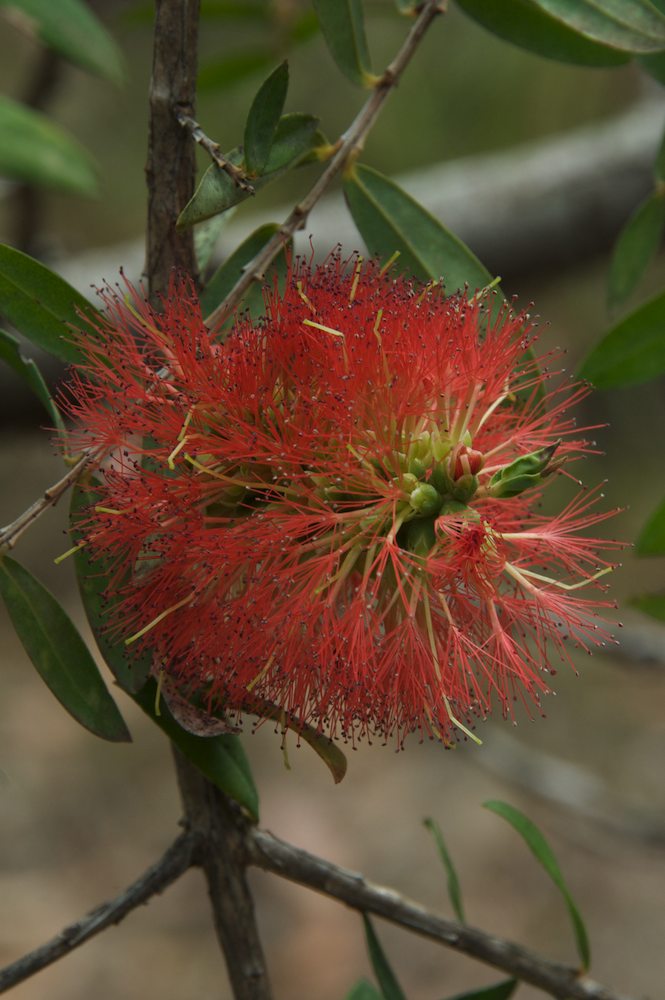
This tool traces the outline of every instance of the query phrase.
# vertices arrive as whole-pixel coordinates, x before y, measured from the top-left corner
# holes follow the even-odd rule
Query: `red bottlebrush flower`
[[[80,521],[89,549],[109,561],[114,635],[132,651],[149,649],[178,690],[214,711],[266,713],[267,702],[295,724],[309,723],[348,739],[375,734],[402,740],[413,730],[451,742],[498,704],[507,716],[516,698],[539,706],[553,659],[568,661],[567,641],[587,649],[610,638],[598,612],[613,605],[602,597],[580,597],[581,585],[602,589],[597,581],[611,566],[598,552],[611,545],[583,534],[609,514],[595,510],[596,493],[576,498],[558,517],[539,513],[542,488],[553,468],[590,450],[577,431],[569,409],[588,391],[582,387],[549,390],[538,364],[524,353],[532,341],[530,318],[503,307],[491,318],[492,297],[443,296],[441,289],[382,274],[374,264],[345,267],[335,255],[315,271],[301,263],[292,267],[284,294],[266,293],[266,318],[256,325],[241,317],[225,343],[212,342],[189,284],[175,281],[158,314],[133,293],[129,304],[106,292],[107,315],[96,340],[82,340],[86,362],[73,380],[71,411],[80,422],[79,444],[106,451],[97,503]]]

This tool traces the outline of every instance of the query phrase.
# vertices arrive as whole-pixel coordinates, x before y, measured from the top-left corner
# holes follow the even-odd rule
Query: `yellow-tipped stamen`
[[[154,711],[156,717],[161,717],[161,701],[164,672],[163,668],[160,668],[157,677],[157,685],[155,694]]]
[[[178,440],[180,441],[184,439],[189,425],[192,419],[197,404],[194,404],[189,410],[185,418],[182,426],[180,431],[178,435]]]
[[[69,549],[65,552],[60,555],[53,560],[56,565],[58,565],[66,559],[81,549],[88,543],[84,540]]]
[[[260,490],[287,493],[292,492],[292,487],[271,482],[266,482],[258,481],[254,482],[241,480],[234,476],[221,473],[214,469],[205,465],[194,458],[189,453],[185,453],[184,458],[187,461],[198,470],[229,485],[240,486],[250,490]]]
[[[302,301],[305,303],[312,313],[316,315],[316,309],[311,301],[305,293],[302,287],[302,281],[298,280],[296,286],[299,295]]]
[[[98,513],[103,513],[113,515],[121,515],[128,512],[129,508],[123,509],[117,509],[99,505],[94,506],[94,511]]]
[[[309,326],[338,337],[342,338],[343,355],[347,372],[349,368],[349,363],[346,345],[346,336],[343,332],[319,323],[307,319],[303,321],[303,325]]]
[[[502,279],[501,276],[497,276],[489,283],[481,289],[480,288],[470,300],[472,303],[479,300],[488,292],[499,285]]]
[[[173,612],[191,602],[195,596],[195,591],[193,593],[162,612],[147,625],[130,637],[124,640],[124,644],[127,646],[132,644],[151,630],[165,618]]]
[[[354,275],[349,297],[349,305],[354,301],[362,269],[363,262],[363,258],[359,257],[354,271]]]
[[[174,459],[178,454],[186,445],[190,439],[185,435],[174,448],[167,458],[167,463],[168,467],[171,471],[175,470],[175,464]]]
[[[379,273],[379,277],[382,277],[392,266],[397,260],[401,254],[402,251],[396,250],[391,256],[381,269]]]
[[[453,714],[448,698],[444,695],[443,698],[447,713],[450,721],[474,742],[479,746],[483,746],[483,741],[477,736],[467,727]]]
[[[246,686],[246,691],[251,692],[256,685],[264,678],[272,665],[275,655],[273,651],[264,666],[259,672]]]
[[[536,589],[526,578],[535,579],[567,591],[573,591],[585,586],[613,571],[614,566],[607,566],[600,570],[592,576],[573,584],[568,584],[523,568],[519,569],[506,561],[504,568],[511,576],[528,589],[532,591]]]
[[[419,306],[429,292],[435,288],[436,286],[440,284],[441,279],[433,279],[428,282],[425,286],[420,294],[415,301],[415,306]]]

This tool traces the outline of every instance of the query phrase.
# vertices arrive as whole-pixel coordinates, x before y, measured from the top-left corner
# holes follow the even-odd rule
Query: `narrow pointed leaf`
[[[209,315],[225,298],[242,275],[246,266],[266,244],[279,228],[277,224],[269,223],[260,227],[244,240],[214,273],[206,285],[201,295],[201,305],[204,316]]]
[[[347,768],[346,756],[332,739],[312,726],[291,717],[280,707],[268,701],[260,701],[254,700],[245,710],[261,718],[272,719],[281,726],[284,733],[290,730],[294,731],[299,739],[304,740],[317,754],[327,766],[335,783],[339,783],[345,776]]]
[[[245,127],[244,140],[244,156],[246,169],[252,176],[260,175],[265,169],[285,103],[289,80],[288,64],[285,60],[268,78],[259,89],[251,106]]]
[[[4,96],[0,96],[0,175],[48,188],[86,196],[95,196],[98,188],[96,171],[91,155],[68,133],[44,115]]]
[[[312,0],[325,39],[332,56],[341,71],[354,83],[365,84],[371,80],[370,63],[365,33],[361,0]]]
[[[85,327],[86,323],[79,313],[91,318],[99,315],[90,303],[65,281],[46,267],[27,255],[8,246],[0,244],[0,312],[28,339],[50,353],[66,361],[75,362],[79,359],[79,352],[70,341],[71,333],[69,326]]]
[[[661,51],[665,48],[665,16],[648,0],[588,0],[533,0],[534,4],[559,22],[586,38],[625,52],[642,53]]]
[[[600,388],[609,388],[645,382],[665,373],[665,294],[661,294],[631,313],[614,326],[592,350],[583,363],[579,372],[580,377],[587,379]]]
[[[103,561],[91,559],[85,547],[74,553],[74,562],[80,594],[87,619],[99,650],[118,683],[128,693],[133,694],[142,688],[146,681],[152,665],[152,658],[147,652],[139,656],[130,652],[124,644],[122,635],[109,635],[109,626],[114,620],[113,611],[104,595],[108,578],[108,571]],[[72,544],[79,544],[82,535],[75,526],[86,509],[96,502],[95,484],[94,480],[85,484],[81,483],[75,486],[72,492],[70,511],[71,534]]]
[[[350,990],[345,999],[346,1000],[384,1000],[382,994],[377,990],[375,986],[370,983],[366,980],[362,979]]]
[[[457,0],[458,5],[471,17],[496,36],[538,55],[561,62],[589,66],[615,66],[629,61],[630,54],[586,38],[562,21],[552,16],[532,0],[479,0]]]
[[[636,543],[636,550],[638,554],[642,556],[653,555],[661,555],[665,554],[665,500],[651,516],[642,530]]]
[[[67,614],[50,592],[23,567],[5,555],[0,561],[0,591],[17,633],[30,659],[51,691],[73,718],[94,734],[106,740],[118,742],[131,740],[130,734],[113,700],[85,643]]]
[[[381,990],[382,1000],[407,1000],[388,961],[369,917],[364,913],[362,914],[368,952],[373,969]]]
[[[558,863],[547,841],[532,821],[516,808],[502,801],[495,800],[483,803],[484,807],[500,816],[510,823],[522,837],[563,897],[571,920],[579,956],[584,970],[589,969],[590,959],[590,948],[585,925],[561,873]]]
[[[164,699],[159,699],[157,683],[152,676],[142,689],[133,696],[135,700],[149,717],[159,726],[185,756],[217,787],[244,807],[253,819],[258,821],[259,807],[258,794],[245,753],[237,736],[224,734],[211,737],[197,736],[183,729],[174,719]]]
[[[0,12],[4,13],[20,27],[68,60],[86,70],[118,84],[123,80],[123,60],[118,46],[89,7],[80,0],[0,0]]]
[[[354,221],[370,252],[387,260],[396,250],[401,253],[394,265],[396,271],[402,270],[422,280],[442,278],[447,292],[452,293],[468,284],[471,290],[482,289],[492,281],[492,277],[469,248],[396,184],[375,170],[359,164],[344,185],[344,193]]]
[[[446,1000],[508,1000],[513,994],[519,983],[517,979],[509,979],[491,986],[456,995]]]
[[[33,360],[24,357],[21,353],[19,340],[0,328],[0,360],[6,362],[31,390],[43,405],[51,421],[52,427],[58,429],[61,433],[65,430],[62,418],[39,369]]]
[[[300,161],[315,146],[318,119],[308,114],[294,113],[282,116],[279,123],[266,165],[265,174],[251,181],[256,192],[280,176],[288,169],[297,165]],[[193,196],[181,213],[177,221],[178,229],[199,223],[244,201],[252,195],[237,186],[227,173],[213,164],[205,172]],[[243,164],[242,151],[237,148],[224,155],[237,167]]]
[[[628,221],[618,238],[611,262],[608,286],[608,304],[611,309],[617,308],[628,298],[638,284],[660,245],[665,225],[665,191],[655,191],[642,203]]]
[[[434,839],[447,876],[449,898],[454,912],[460,922],[465,923],[465,917],[461,894],[461,890],[457,873],[446,845],[439,825],[431,818],[426,818],[424,822],[425,827],[429,830]]]
[[[629,603],[640,611],[661,622],[665,622],[665,594],[653,594],[649,595],[642,595],[631,599]]]

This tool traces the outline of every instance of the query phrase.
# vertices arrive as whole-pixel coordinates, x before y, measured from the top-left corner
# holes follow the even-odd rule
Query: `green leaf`
[[[269,67],[273,62],[275,57],[273,48],[269,46],[260,46],[205,63],[200,68],[198,76],[198,88],[199,92],[214,91],[222,91],[232,87],[253,75]]]
[[[0,175],[57,190],[89,196],[96,195],[98,187],[95,167],[91,156],[76,140],[61,128],[50,121],[46,116],[8,98],[0,95]]]
[[[352,82],[364,85],[371,85],[373,79],[370,69],[370,62],[365,33],[361,0],[313,0],[313,5],[323,34],[330,52],[338,67]]]
[[[0,310],[25,337],[48,352],[66,361],[77,362],[80,358],[78,350],[70,341],[71,331],[69,325],[90,330],[80,313],[91,319],[100,319],[99,314],[89,302],[65,281],[53,272],[29,256],[0,243]]]
[[[590,950],[586,928],[562,875],[557,861],[545,838],[532,821],[519,810],[505,802],[496,800],[483,803],[484,807],[508,821],[522,837],[563,897],[572,923],[578,952],[584,972],[590,967]]]
[[[51,691],[69,713],[83,726],[99,737],[114,742],[131,741],[130,734],[112,698],[86,645],[67,614],[49,591],[23,567],[5,555],[0,561],[0,591],[17,633],[30,659]]]
[[[664,131],[653,167],[654,175],[657,185],[662,185],[665,181],[665,133]]]
[[[600,388],[609,388],[649,381],[665,372],[665,292],[640,307],[616,324],[592,350],[583,363],[579,373],[580,377],[587,379]]]
[[[423,823],[433,836],[442,862],[447,875],[448,893],[453,910],[460,922],[465,923],[465,918],[461,895],[461,890],[457,873],[451,857],[448,851],[440,827],[433,818],[426,818]]]
[[[665,622],[665,594],[653,594],[649,595],[642,595],[631,599],[629,603],[644,613],[659,621]]]
[[[310,115],[298,113],[283,115],[279,123],[266,165],[265,173],[260,177],[251,181],[256,191],[280,176],[288,169],[295,166],[314,146],[318,123],[318,119]],[[181,213],[177,221],[178,229],[193,225],[227,210],[251,197],[248,192],[238,187],[225,171],[212,164],[205,172],[193,196]],[[226,154],[226,159],[238,167],[242,164],[242,152],[238,147]]]
[[[142,689],[133,696],[135,700],[149,717],[160,727],[178,748],[206,777],[222,791],[243,806],[254,820],[258,822],[259,812],[258,794],[245,753],[237,736],[226,734],[209,737],[197,736],[183,729],[174,719],[165,701],[158,698],[157,682],[151,677]]]
[[[220,235],[234,214],[235,210],[231,209],[221,215],[215,216],[198,225],[194,231],[194,242],[197,265],[200,272],[206,271]]]
[[[220,266],[214,273],[206,285],[201,295],[201,305],[204,316],[209,315],[226,297],[243,273],[246,266],[259,252],[279,229],[278,224],[269,223],[260,227],[244,240],[233,253]]]
[[[651,260],[659,248],[665,224],[665,191],[655,191],[645,199],[630,218],[620,234],[616,243],[610,267],[608,287],[608,304],[611,309],[615,309],[625,301],[637,286]]]
[[[656,52],[665,49],[665,16],[648,0],[608,0],[532,0],[536,5],[560,23],[574,30],[581,36],[619,50],[634,53]]]
[[[350,990],[345,999],[346,1000],[384,1000],[383,996],[376,988],[376,987],[363,978]]]
[[[344,193],[354,221],[371,254],[387,259],[396,251],[401,252],[394,267],[423,280],[443,278],[447,293],[451,293],[467,284],[471,290],[482,289],[492,281],[492,277],[472,252],[453,234],[396,184],[369,166],[357,165],[352,175],[345,180]]]
[[[637,554],[642,556],[653,555],[665,555],[665,500],[651,516],[642,530],[636,543],[636,548]]]
[[[288,62],[284,60],[260,87],[251,106],[244,131],[244,156],[246,168],[249,174],[254,176],[262,174],[266,166],[282,113],[287,94],[289,79]]]
[[[380,987],[384,1000],[407,1000],[400,986],[386,957],[368,914],[362,913],[368,952],[374,972]]]
[[[65,427],[58,409],[50,394],[47,386],[39,369],[33,360],[23,357],[20,351],[20,343],[15,337],[0,328],[0,359],[6,362],[26,384],[43,405],[51,420],[53,427],[64,433]]]
[[[459,6],[471,17],[495,35],[511,43],[541,56],[562,62],[588,66],[615,66],[630,61],[628,54],[590,40],[582,36],[559,19],[553,17],[531,0],[478,0],[457,0]]]
[[[115,642],[109,635],[108,626],[113,617],[113,610],[104,595],[108,579],[108,569],[103,560],[92,560],[83,546],[74,553],[74,562],[81,599],[92,632],[99,650],[121,688],[131,694],[141,689],[147,680],[152,664],[152,657],[148,651],[139,656],[130,654],[121,637]],[[82,536],[76,526],[86,509],[95,503],[97,499],[95,488],[97,484],[92,480],[85,484],[79,483],[73,488],[70,507],[71,536],[73,544],[78,544]]]
[[[519,984],[519,980],[511,979],[490,986],[456,995],[446,1000],[508,1000],[512,995]]]
[[[0,7],[13,22],[68,60],[82,68],[118,84],[123,80],[123,61],[119,48],[86,3],[80,0],[0,0]]]

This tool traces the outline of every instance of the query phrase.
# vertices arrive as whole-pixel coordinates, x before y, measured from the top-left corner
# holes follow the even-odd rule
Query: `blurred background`
[[[484,747],[462,745],[452,753],[414,739],[403,754],[377,746],[349,750],[349,774],[338,788],[309,748],[292,749],[289,773],[270,723],[245,739],[261,795],[261,823],[276,834],[448,914],[445,877],[421,820],[431,815],[440,823],[458,867],[469,921],[562,961],[575,963],[574,945],[562,902],[515,832],[480,807],[486,799],[504,798],[524,810],[546,832],[588,925],[593,953],[592,976],[636,997],[658,997],[665,974],[665,786],[665,643],[661,629],[629,608],[630,596],[662,586],[663,565],[627,552],[612,582],[628,637],[623,655],[580,657],[580,677],[567,670],[556,677],[557,696],[546,701],[547,720],[520,718],[516,728],[498,720],[483,726]],[[2,611],[2,699],[0,703],[0,964],[7,964],[134,880],[177,836],[180,810],[168,745],[120,691],[116,696],[134,737],[132,745],[107,745],[83,731],[61,710],[34,671]],[[665,107],[634,65],[613,70],[583,69],[538,59],[489,35],[455,8],[433,28],[368,140],[364,160],[393,177],[441,164],[443,186],[449,164],[463,157],[498,167],[524,194],[525,221],[532,219],[528,174],[519,175],[520,152],[501,162],[486,157],[611,120],[648,99],[654,109],[652,148],[658,143]],[[59,62],[47,111],[91,149],[98,165],[99,199],[41,193],[31,224],[11,183],[0,191],[0,238],[41,258],[82,287],[115,277],[121,265],[140,269],[145,213],[144,175],[151,34],[150,10],[137,4],[101,2],[95,6],[124,52],[127,79],[121,89]],[[211,926],[203,879],[192,871],[164,895],[79,951],[15,989],[16,1000],[222,999],[230,995]],[[334,903],[260,873],[252,875],[260,924],[279,1000],[340,1000],[362,973],[370,975],[359,916]],[[664,493],[665,400],[662,382],[593,395],[582,407],[581,424],[602,426],[594,433],[604,453],[578,470],[589,485],[607,478],[606,504],[626,508],[605,530],[631,542]],[[569,264],[559,252],[556,266],[534,245],[535,268],[512,260],[509,226],[502,265],[502,233],[494,231],[489,269],[504,276],[504,287],[543,316],[542,348],[563,347],[571,373],[611,323],[604,303],[613,221],[597,217],[584,224],[606,235],[595,253],[579,260],[580,229],[568,231]],[[294,2],[275,5],[282,22],[216,18],[212,2],[201,29],[202,86],[196,117],[225,150],[239,143],[252,95],[284,51],[278,28],[307,8]],[[8,369],[0,372],[0,524],[11,520],[63,473],[44,420]],[[376,924],[410,1000],[430,1000],[501,979],[501,975],[409,934]],[[345,129],[364,98],[335,68],[319,35],[288,48],[292,80],[286,109],[315,112],[331,141]],[[47,514],[19,543],[15,554],[56,593],[86,635],[71,565],[51,560],[67,548],[65,504]],[[45,58],[37,45],[4,21],[0,32],[0,92],[22,100],[33,85]],[[313,182],[315,167],[288,173],[239,210],[232,224],[241,233],[273,218]],[[405,23],[387,2],[367,3],[369,40],[376,69],[389,60],[404,36]],[[341,238],[333,209],[315,232],[316,247],[325,251]],[[663,258],[653,264],[642,294],[662,286]],[[253,54],[272,49],[271,63],[243,76]],[[628,197],[638,201],[649,172],[637,170]],[[519,230],[522,207],[516,198],[511,225]],[[531,1000],[541,994],[523,986],[516,995]],[[430,192],[437,194],[436,170],[427,174]],[[63,374],[47,362],[51,381]]]

